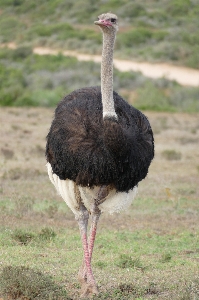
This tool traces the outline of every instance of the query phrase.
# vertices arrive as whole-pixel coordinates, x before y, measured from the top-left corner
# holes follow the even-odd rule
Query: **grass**
[[[3,269],[0,279],[1,288],[5,294],[14,299],[19,299],[19,298],[44,300],[49,299],[49,300],[56,299],[72,299],[67,296],[66,291],[61,287],[57,284],[55,284],[50,276],[45,275],[41,272],[33,269],[22,266],[16,267],[8,266]]]
[[[65,57],[61,54],[56,56],[49,55],[41,56],[33,54],[29,47],[22,47],[15,50],[0,49],[0,63],[1,67],[0,72],[2,79],[0,85],[0,106],[43,106],[50,107],[56,105],[64,95],[82,87],[100,85],[100,65],[93,62],[80,62],[76,59],[71,57]],[[198,94],[198,88],[194,88],[182,87],[175,82],[172,82],[163,78],[155,80],[151,80],[136,72],[121,72],[114,69],[114,89],[120,93],[127,101],[136,107],[143,110],[163,111],[176,112],[195,112],[199,111]],[[17,131],[17,125],[12,125],[14,126]]]
[[[131,1],[123,0],[98,1],[98,3],[92,0],[64,1],[65,0],[47,1],[43,1],[36,5],[34,1],[26,0],[9,0],[11,1],[0,0],[1,17],[0,24],[1,29],[0,38],[0,43],[15,42],[19,45],[42,46],[59,47],[63,49],[78,49],[87,53],[99,53],[99,44],[101,40],[99,33],[93,24],[99,14],[109,11],[116,13],[120,17],[121,31],[118,35],[116,46],[116,55],[119,57],[141,60],[154,61],[167,61],[195,68],[199,68],[198,40],[198,6],[197,1],[185,0],[166,1],[164,0],[158,1],[152,0],[148,1],[140,0]]]
[[[197,139],[198,131],[198,114],[146,112],[155,132],[156,150],[156,157],[151,166],[148,177],[139,186],[139,193],[129,210],[123,213],[110,216],[102,215],[99,226],[93,257],[93,270],[99,286],[100,294],[92,299],[117,300],[146,299],[162,300],[171,299],[180,300],[199,299],[199,279],[198,274],[199,260],[199,221],[198,201],[199,197],[198,184],[198,166],[195,162],[198,152],[198,145],[192,140]],[[56,299],[79,299],[80,288],[77,278],[77,273],[82,261],[82,247],[77,224],[72,213],[61,198],[57,194],[46,175],[44,152],[45,139],[53,114],[53,110],[49,108],[29,108],[1,107],[0,111],[2,122],[0,138],[1,146],[4,150],[0,158],[0,250],[1,254],[0,265],[0,297],[4,299],[11,297],[11,299],[37,299],[35,293],[40,291],[41,295],[39,299]],[[169,149],[182,153],[181,160],[170,160],[162,158],[162,152]],[[7,150],[12,151],[12,155],[7,155]]]
[[[174,150],[167,149],[163,151],[162,154],[163,157],[168,160],[180,160],[182,155],[181,154],[181,153]]]

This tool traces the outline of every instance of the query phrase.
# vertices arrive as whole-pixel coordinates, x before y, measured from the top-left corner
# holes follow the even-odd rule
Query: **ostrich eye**
[[[110,20],[113,24],[114,22],[115,24],[116,20],[115,18],[111,18]]]

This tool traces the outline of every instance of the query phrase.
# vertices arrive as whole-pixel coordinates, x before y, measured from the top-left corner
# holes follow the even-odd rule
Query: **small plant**
[[[26,245],[31,242],[31,240],[36,236],[31,232],[25,231],[21,229],[19,229],[15,230],[12,234],[12,238],[20,244],[22,245]]]
[[[172,257],[170,253],[164,253],[161,258],[160,260],[162,263],[166,263],[171,261]]]
[[[51,240],[55,238],[56,237],[56,233],[54,232],[52,228],[50,228],[46,227],[42,229],[38,236],[41,240]]]
[[[165,159],[170,160],[180,160],[182,156],[182,155],[181,153],[174,150],[164,150],[162,153],[162,155]]]
[[[10,299],[22,299],[33,300],[31,299],[40,300],[45,300],[49,299],[53,300],[62,299],[68,300],[71,299],[67,296],[67,292],[60,286],[53,282],[52,278],[49,276],[44,274],[39,271],[29,268],[22,266],[6,266],[2,271],[0,275],[0,292],[3,296],[7,296]]]
[[[103,269],[107,266],[107,263],[102,261],[97,261],[95,264],[98,268]]]
[[[141,263],[139,258],[133,259],[132,258],[132,257],[126,254],[122,254],[121,256],[120,254],[119,262],[117,264],[118,267],[123,268],[134,268],[143,269],[143,267]]]

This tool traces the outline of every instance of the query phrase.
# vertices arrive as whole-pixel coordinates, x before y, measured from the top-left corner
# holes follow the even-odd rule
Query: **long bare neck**
[[[101,90],[102,96],[103,114],[103,118],[108,117],[115,117],[117,120],[117,115],[115,111],[114,105],[113,94],[113,53],[116,34],[113,32],[109,32],[103,31],[103,48],[102,52],[101,73]]]

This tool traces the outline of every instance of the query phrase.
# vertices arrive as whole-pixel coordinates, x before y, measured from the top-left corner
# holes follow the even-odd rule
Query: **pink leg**
[[[92,255],[93,251],[96,234],[97,226],[101,212],[98,207],[99,204],[103,203],[103,202],[108,194],[108,190],[106,186],[101,186],[98,193],[91,210],[92,219],[90,233],[89,242],[88,244],[87,237],[87,228],[89,215],[88,212],[82,203],[80,203],[80,207],[81,215],[78,220],[83,247],[84,253],[84,257],[83,264],[79,272],[79,279],[82,285],[82,292],[81,297],[89,296],[87,295],[92,294],[98,294],[98,290],[93,274],[91,264]]]
[[[79,218],[78,221],[83,246],[84,256],[84,260],[82,268],[80,268],[79,275],[80,282],[82,283],[82,292],[81,297],[84,297],[89,295],[90,294],[97,294],[98,292],[96,283],[93,274],[91,266],[91,262],[88,244],[87,238],[87,234],[88,216],[89,218],[88,212],[84,206],[85,205],[81,204],[80,209],[82,213]]]
[[[94,245],[97,229],[97,226],[101,213],[99,209],[95,203],[92,210],[92,216],[91,225],[89,241],[89,245],[90,261],[92,258],[92,256]]]

